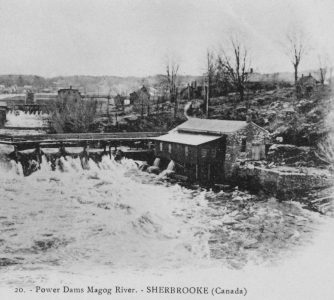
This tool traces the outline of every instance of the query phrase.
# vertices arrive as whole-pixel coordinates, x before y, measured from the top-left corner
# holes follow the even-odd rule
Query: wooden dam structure
[[[22,163],[23,173],[26,177],[38,169],[44,155],[48,162],[51,162],[52,169],[55,169],[59,158],[68,156],[73,158],[80,157],[82,167],[84,168],[90,158],[97,162],[101,161],[103,155],[115,156],[116,160],[124,156],[130,158],[137,160],[143,160],[152,163],[154,159],[154,151],[152,145],[151,139],[164,133],[159,132],[118,132],[116,133],[77,133],[55,134],[27,135],[16,136],[8,135],[4,135],[0,136],[0,145],[13,146],[13,151],[8,155],[9,159]],[[75,150],[68,150],[74,147],[83,149],[79,153]],[[54,148],[59,150],[49,152],[50,148]]]
[[[75,133],[53,134],[29,135],[14,136],[8,135],[4,135],[0,137],[0,144],[13,146],[18,151],[37,148],[49,148],[70,147],[83,147],[88,146],[104,148],[111,147],[126,146],[138,148],[141,147],[148,147],[148,144],[152,138],[165,134],[161,132],[118,132],[114,133]]]

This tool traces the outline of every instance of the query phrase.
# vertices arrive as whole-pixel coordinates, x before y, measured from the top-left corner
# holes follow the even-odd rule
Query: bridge
[[[115,133],[75,133],[53,134],[31,135],[23,135],[19,136],[9,135],[4,135],[0,136],[0,144],[14,146],[15,150],[18,151],[30,149],[70,147],[76,147],[80,146],[84,147],[89,146],[102,148],[124,146],[147,147],[148,143],[152,138],[165,134],[164,132],[119,132]]]

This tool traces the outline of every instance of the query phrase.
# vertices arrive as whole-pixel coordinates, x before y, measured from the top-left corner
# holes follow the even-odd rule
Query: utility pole
[[[206,113],[206,117],[208,120],[209,116],[209,108],[210,96],[211,74],[212,68],[211,55],[209,51],[207,51],[207,78],[206,95],[206,105],[205,109]]]
[[[175,91],[173,92],[174,94],[175,107],[174,114],[174,118],[178,117],[177,116],[178,108],[178,90],[174,84],[173,90]]]
[[[107,109],[108,123],[110,120],[110,114],[109,110],[110,102],[110,93],[107,98],[108,100],[107,105]]]

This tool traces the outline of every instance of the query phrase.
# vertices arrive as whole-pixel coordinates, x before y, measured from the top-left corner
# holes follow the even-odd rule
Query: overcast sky
[[[312,39],[313,49],[300,68],[305,69],[317,67],[317,54],[323,52],[332,53],[334,48],[334,0],[326,0],[183,0],[137,0],[12,0],[0,0],[0,74],[36,74],[44,76],[67,75],[96,75],[145,76],[164,72],[164,62],[167,55],[176,57],[180,64],[180,73],[185,74],[202,74],[205,70],[205,55],[207,48],[218,49],[224,42],[227,32],[238,29],[243,32],[252,54],[252,67],[261,72],[290,71],[291,67],[288,59],[280,49],[279,43],[287,29],[295,24],[302,26]]]

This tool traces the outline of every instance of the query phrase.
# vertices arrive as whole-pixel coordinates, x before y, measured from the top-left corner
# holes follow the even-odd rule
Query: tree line
[[[208,110],[211,93],[215,91],[221,94],[225,94],[229,91],[235,91],[239,94],[238,100],[242,103],[245,99],[245,93],[251,72],[252,72],[250,49],[238,34],[231,34],[223,46],[217,51],[207,49],[206,62],[206,71],[204,75],[204,101],[204,110],[208,117]],[[287,31],[279,46],[281,50],[289,60],[293,68],[294,80],[294,85],[296,89],[296,95],[298,98],[298,86],[300,66],[306,59],[307,55],[313,50],[310,38],[300,27],[293,27]],[[171,101],[175,103],[175,114],[177,109],[177,101],[176,86],[178,71],[180,67],[180,63],[173,61],[171,64],[170,60],[166,65],[166,81]],[[329,55],[325,52],[317,54],[318,62],[319,82],[324,85],[327,78],[331,81],[333,70],[332,62]]]

